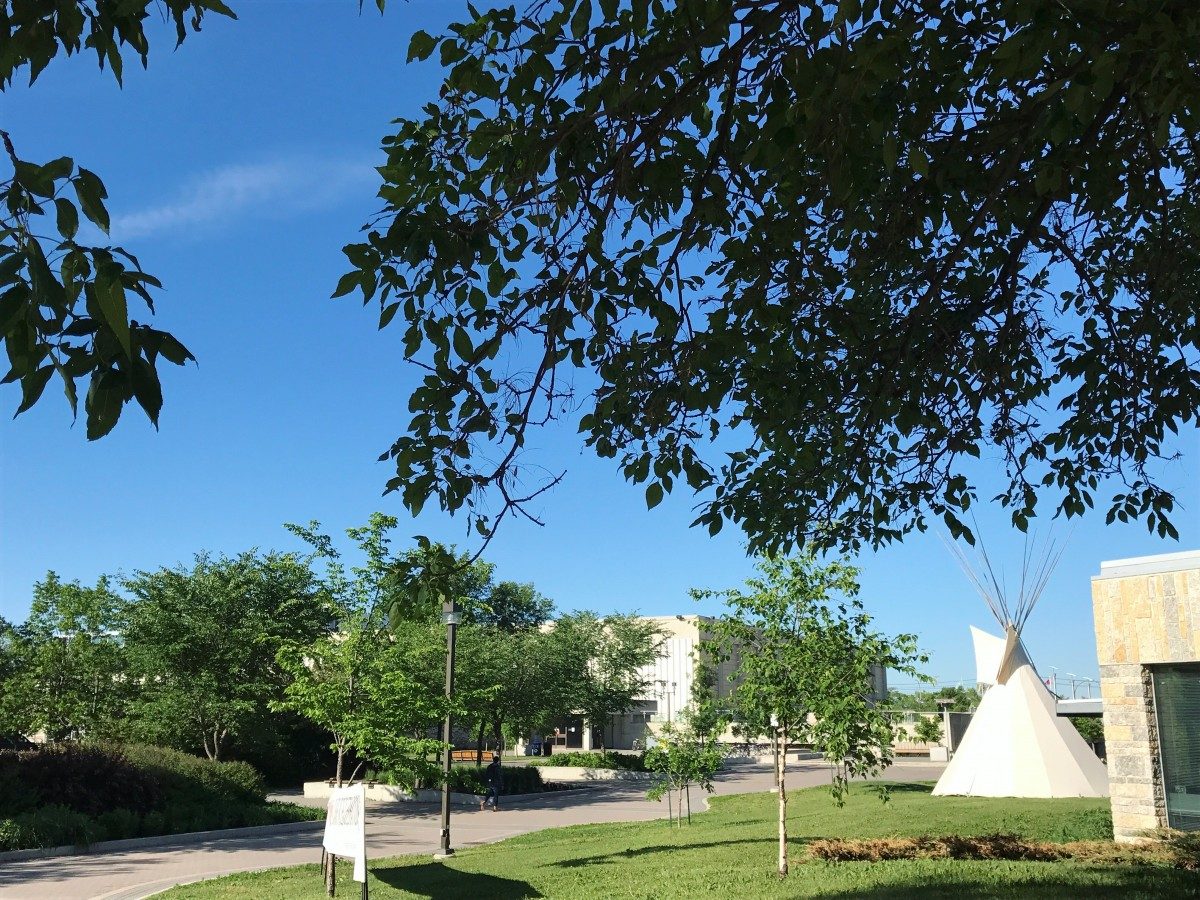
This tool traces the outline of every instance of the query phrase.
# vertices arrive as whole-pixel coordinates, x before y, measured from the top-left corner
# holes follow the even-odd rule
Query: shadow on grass
[[[440,863],[427,863],[418,865],[371,868],[371,875],[391,887],[421,896],[432,898],[488,898],[492,900],[524,900],[528,898],[540,898],[545,896],[527,882],[479,873],[464,872]]]
[[[560,861],[552,864],[557,867],[572,868],[607,863],[615,863],[641,856],[659,853],[667,853],[725,846],[750,845],[760,846],[764,844],[762,838],[756,839],[719,841],[711,842],[693,842],[675,845],[655,845],[618,851],[611,853]]]
[[[880,782],[876,783],[866,782],[864,784],[872,788],[881,789],[885,788],[891,794],[903,793],[915,793],[930,794],[934,786],[933,782]],[[856,782],[855,787],[859,788],[863,786]]]

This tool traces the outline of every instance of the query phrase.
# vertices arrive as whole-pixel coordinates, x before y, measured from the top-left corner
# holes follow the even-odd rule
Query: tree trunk
[[[788,873],[786,809],[787,800],[786,791],[786,740],[784,727],[779,727],[777,735],[777,754],[778,812],[778,839],[779,843],[778,874],[785,877]]]
[[[481,717],[478,728],[477,735],[477,767],[481,767],[483,760],[483,744],[486,724],[485,720]]]
[[[345,749],[344,743],[339,742],[337,748],[336,773],[336,786],[340,789],[343,785],[343,768]]]
[[[327,897],[335,897],[336,873],[336,855],[329,853],[326,856],[325,884]]]
[[[494,752],[503,754],[502,720],[496,717],[492,722],[493,737],[495,742]]]

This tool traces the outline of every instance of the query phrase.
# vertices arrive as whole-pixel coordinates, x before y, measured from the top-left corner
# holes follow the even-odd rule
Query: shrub
[[[24,841],[24,833],[20,825],[12,818],[0,819],[0,851],[21,849],[27,845]]]
[[[139,835],[142,817],[137,813],[128,809],[119,808],[109,810],[95,817],[95,840],[99,841],[124,839],[134,837]]]
[[[262,803],[266,797],[266,787],[261,775],[249,764],[241,761],[215,762],[170,749],[146,745],[130,745],[122,748],[127,757],[137,766],[153,774],[161,786],[169,805],[192,802],[205,803],[217,798]]]
[[[92,819],[82,813],[59,804],[50,804],[33,811],[20,814],[13,819],[20,833],[20,838],[26,846],[45,847],[87,845],[95,839],[96,832]]]
[[[942,737],[942,723],[934,718],[928,718],[922,717],[916,724],[914,731],[914,735],[918,740],[926,743],[935,744],[941,741]]]
[[[166,822],[166,817],[162,811],[152,811],[143,817],[139,831],[139,836],[158,836],[168,833]]]
[[[503,783],[501,794],[508,795],[540,792],[547,789],[543,782],[539,769],[535,766],[505,766],[502,771]],[[477,794],[483,794],[487,792],[486,769],[475,767],[458,767],[451,770],[450,785],[452,791]]]
[[[555,754],[548,757],[539,765],[552,766],[572,766],[592,768],[617,769],[642,772],[646,770],[644,753],[629,754],[589,751]]]
[[[93,816],[118,807],[144,812],[160,806],[163,800],[161,789],[155,777],[132,761],[117,747],[70,744],[50,746],[31,751],[0,751],[0,807],[11,814],[29,811],[52,804]]]

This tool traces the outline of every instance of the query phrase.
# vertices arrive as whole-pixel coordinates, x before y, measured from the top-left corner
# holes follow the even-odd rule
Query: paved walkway
[[[318,862],[320,851],[320,830],[288,834],[180,842],[150,848],[7,863],[0,867],[0,898],[7,900],[138,900],[175,885],[236,872]],[[455,809],[451,821],[452,845],[458,848],[492,842],[531,831],[575,824],[649,820],[666,816],[666,802],[647,802],[642,785],[617,783],[563,795],[550,794],[515,803],[499,812]],[[412,853],[432,853],[438,846],[440,825],[438,810],[429,804],[386,804],[369,809],[367,836],[369,859]],[[769,790],[773,779],[768,766],[741,765],[723,772],[716,781],[716,794],[733,794]],[[790,768],[788,782],[793,788],[829,783],[829,770],[820,764],[804,763]],[[941,768],[924,764],[893,766],[884,777],[895,780],[929,780],[937,778]]]

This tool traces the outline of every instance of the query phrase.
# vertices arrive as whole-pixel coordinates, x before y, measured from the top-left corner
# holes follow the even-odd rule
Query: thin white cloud
[[[228,165],[194,178],[173,196],[163,202],[130,212],[112,216],[111,236],[118,241],[211,229],[245,218],[275,217],[329,207],[355,195],[367,200],[372,194],[379,177],[370,162],[307,158],[290,158],[260,163]]]

